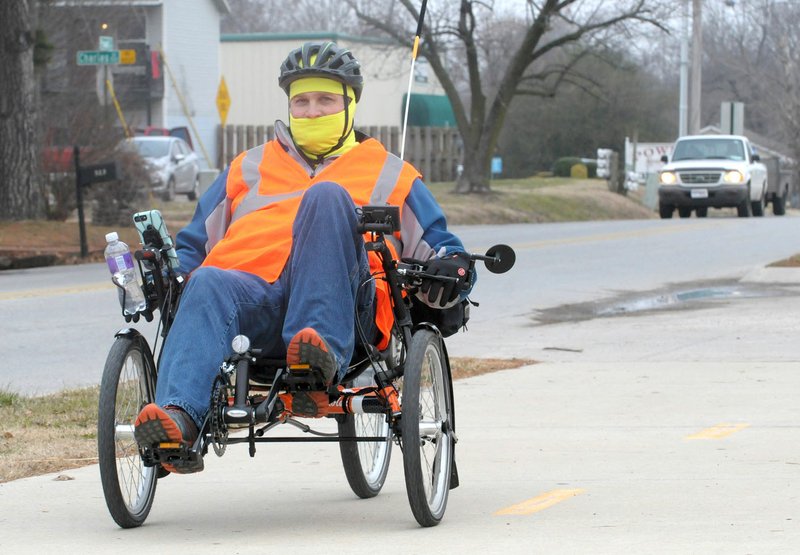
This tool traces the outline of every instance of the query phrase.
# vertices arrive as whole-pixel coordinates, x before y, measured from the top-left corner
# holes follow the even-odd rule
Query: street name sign
[[[112,50],[110,51],[77,51],[76,57],[77,59],[77,65],[112,65],[120,63],[120,50]]]

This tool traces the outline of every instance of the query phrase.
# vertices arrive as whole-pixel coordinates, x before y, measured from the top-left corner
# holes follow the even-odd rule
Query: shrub
[[[570,177],[572,174],[572,167],[577,164],[584,165],[587,171],[587,177],[592,178],[596,177],[596,173],[597,165],[595,160],[591,159],[584,159],[577,157],[563,157],[555,161],[553,168],[553,174],[558,177]]]
[[[554,163],[553,170],[553,174],[558,177],[569,177],[571,170],[572,166],[576,164],[581,162],[580,158],[574,157],[564,157],[559,159]]]
[[[115,155],[119,170],[121,174],[117,180],[93,185],[91,198],[93,202],[92,224],[110,226],[131,224],[131,215],[147,206],[147,193],[149,185],[148,172],[142,159],[137,154],[126,152],[120,152]]]
[[[47,216],[48,220],[65,221],[70,216],[77,206],[75,177],[74,173],[51,173],[45,174],[48,203]]]
[[[583,179],[588,178],[588,171],[586,165],[580,162],[573,165],[570,169],[570,177],[574,178]]]

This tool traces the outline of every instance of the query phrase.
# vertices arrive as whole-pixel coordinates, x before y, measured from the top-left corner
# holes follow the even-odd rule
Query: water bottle
[[[105,258],[114,282],[122,288],[119,292],[119,297],[124,313],[128,315],[133,315],[147,306],[142,289],[138,282],[132,257],[128,245],[119,239],[117,232],[110,232],[105,237],[108,243],[104,252]]]

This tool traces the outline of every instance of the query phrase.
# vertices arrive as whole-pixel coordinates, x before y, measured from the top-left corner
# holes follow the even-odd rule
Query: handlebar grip
[[[156,256],[154,252],[150,250],[138,250],[134,252],[134,256],[137,260],[142,261],[150,261],[155,260]]]
[[[378,233],[390,234],[394,231],[394,227],[391,223],[377,222],[371,223],[359,223],[357,226],[357,231],[362,234],[367,232]]]

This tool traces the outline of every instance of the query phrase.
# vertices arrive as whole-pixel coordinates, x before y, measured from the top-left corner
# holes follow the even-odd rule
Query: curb
[[[103,250],[90,250],[86,258],[81,257],[79,252],[70,251],[56,252],[40,252],[33,249],[26,249],[28,250],[17,252],[10,252],[7,250],[0,251],[0,271],[7,270],[25,269],[63,265],[70,265],[102,261]]]

